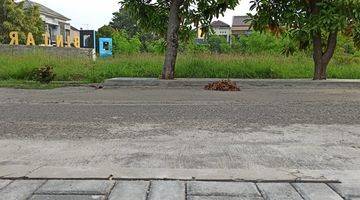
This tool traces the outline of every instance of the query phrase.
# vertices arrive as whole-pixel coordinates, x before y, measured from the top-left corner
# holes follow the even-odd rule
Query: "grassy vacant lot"
[[[53,65],[56,75],[56,81],[75,81],[84,83],[97,82],[101,82],[107,78],[120,77],[152,77],[156,78],[160,75],[164,56],[155,54],[141,54],[119,55],[114,58],[102,59],[95,61],[54,57],[42,54],[14,56],[1,54],[0,57],[0,80],[3,86],[9,81],[28,80],[32,80],[32,71],[36,68],[46,65]],[[306,78],[312,78],[313,66],[311,56],[304,54],[299,54],[288,57],[276,54],[224,54],[220,55],[214,54],[183,54],[179,56],[175,75],[179,78],[267,78],[275,79]],[[351,56],[341,56],[335,56],[329,68],[329,78],[352,79],[360,79],[360,58]]]

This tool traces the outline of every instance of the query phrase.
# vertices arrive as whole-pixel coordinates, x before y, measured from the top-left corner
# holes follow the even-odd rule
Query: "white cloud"
[[[118,10],[120,6],[118,3],[119,0],[32,0],[50,8],[51,9],[67,17],[71,18],[71,24],[77,28],[92,29],[96,29],[100,27],[105,24],[108,24],[112,17],[112,13]]]
[[[250,7],[250,0],[241,0],[240,5],[238,6],[233,10],[228,10],[223,17],[219,17],[219,20],[221,20],[229,24],[230,25],[232,24],[232,20],[233,16],[241,15],[245,15],[251,11],[249,11]]]
[[[118,5],[119,0],[32,0],[44,5],[62,14],[67,17],[71,18],[71,24],[77,28],[92,29],[97,29],[103,25],[109,23],[112,18],[112,13],[117,11],[120,7],[119,3]],[[232,24],[232,15],[243,15],[247,13],[249,8],[249,0],[242,0],[240,5],[234,11],[230,11],[226,12],[225,16],[218,18],[230,24]]]

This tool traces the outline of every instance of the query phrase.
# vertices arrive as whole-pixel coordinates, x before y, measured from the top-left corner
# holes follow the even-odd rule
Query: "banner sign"
[[[19,33],[15,31],[11,31],[9,35],[10,39],[10,45],[19,45]],[[26,45],[28,46],[32,45],[36,45],[36,43],[32,34],[33,33],[28,33],[26,39]],[[64,39],[62,35],[57,35],[56,38],[56,47],[64,47]],[[72,42],[75,48],[80,48],[80,38],[79,36],[75,36]],[[51,45],[49,43],[49,35],[47,34],[42,34],[44,40],[44,44],[40,44],[42,45],[47,46]],[[66,43],[67,41],[66,47],[71,47],[70,35],[66,37]]]

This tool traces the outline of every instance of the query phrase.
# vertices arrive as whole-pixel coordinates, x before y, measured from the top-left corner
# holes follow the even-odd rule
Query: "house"
[[[210,26],[211,27],[210,34],[221,36],[223,36],[226,40],[226,41],[230,43],[231,41],[231,26],[226,23],[222,21],[218,20],[211,23]],[[201,28],[198,28],[197,31],[197,43],[201,43],[205,40],[206,36]]]
[[[74,41],[75,36],[76,37],[80,38],[80,30],[79,30],[76,28],[72,26],[70,28],[70,41]]]
[[[212,21],[211,25],[213,32],[213,34],[220,36],[224,36],[229,44],[231,40],[231,26],[226,23],[222,21],[218,20],[213,22]]]
[[[233,18],[233,22],[232,26],[231,26],[224,22],[219,20],[215,21],[210,24],[212,29],[211,35],[212,34],[220,36],[224,36],[226,38],[227,42],[231,43],[231,36],[234,36],[247,35],[251,33],[251,26],[250,22],[246,21],[250,19],[250,17],[246,16],[234,16]],[[198,36],[196,40],[201,41],[205,39],[205,35],[203,34],[201,29],[198,29]]]
[[[71,37],[69,39],[74,38],[75,35],[71,35],[73,34],[77,34],[77,37],[79,32],[76,28],[72,28],[69,22],[70,18],[66,17],[63,15],[45,6],[38,3],[27,0],[25,0],[24,4],[25,8],[29,7],[36,6],[39,8],[41,18],[45,24],[45,31],[49,36],[50,44],[54,45],[56,42],[56,36],[58,35],[62,35],[64,40],[64,44],[67,44],[67,36]],[[74,40],[69,40],[72,41]]]
[[[250,19],[252,19],[248,16],[234,16],[233,18],[233,22],[231,30],[231,34],[237,36],[241,35],[248,34],[251,32],[251,27],[250,22],[246,21]]]

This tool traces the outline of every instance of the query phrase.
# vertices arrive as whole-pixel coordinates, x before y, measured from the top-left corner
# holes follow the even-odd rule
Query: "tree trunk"
[[[334,54],[337,43],[337,39],[338,31],[334,31],[330,32],[328,37],[327,46],[325,52],[323,51],[321,30],[317,30],[319,31],[315,31],[312,33],[313,39],[313,50],[314,52],[313,57],[315,65],[314,74],[313,80],[326,80],[327,78],[327,67],[330,61]],[[317,5],[318,1],[317,0],[313,0],[309,2],[310,8],[310,13],[315,16],[319,15],[320,11],[318,6]]]
[[[324,66],[323,68],[322,58],[323,54],[322,47],[322,41],[321,34],[320,32],[317,32],[313,33],[313,50],[314,52],[313,57],[315,65],[314,76],[313,80],[322,80],[321,76],[323,72],[322,73]]]
[[[327,68],[330,61],[334,54],[337,43],[337,37],[338,33],[339,32],[335,31],[330,33],[328,38],[326,51],[324,52],[323,53],[322,43],[322,39],[321,34],[322,33],[318,32],[313,33],[313,41],[314,53],[313,57],[315,65],[314,76],[313,80],[326,80],[327,78]]]
[[[163,66],[162,79],[174,79],[175,71],[175,66],[177,57],[179,42],[180,17],[179,15],[180,13],[180,6],[182,5],[183,1],[184,0],[171,0],[170,12],[169,17],[167,33],[167,45],[166,49],[164,65]]]

